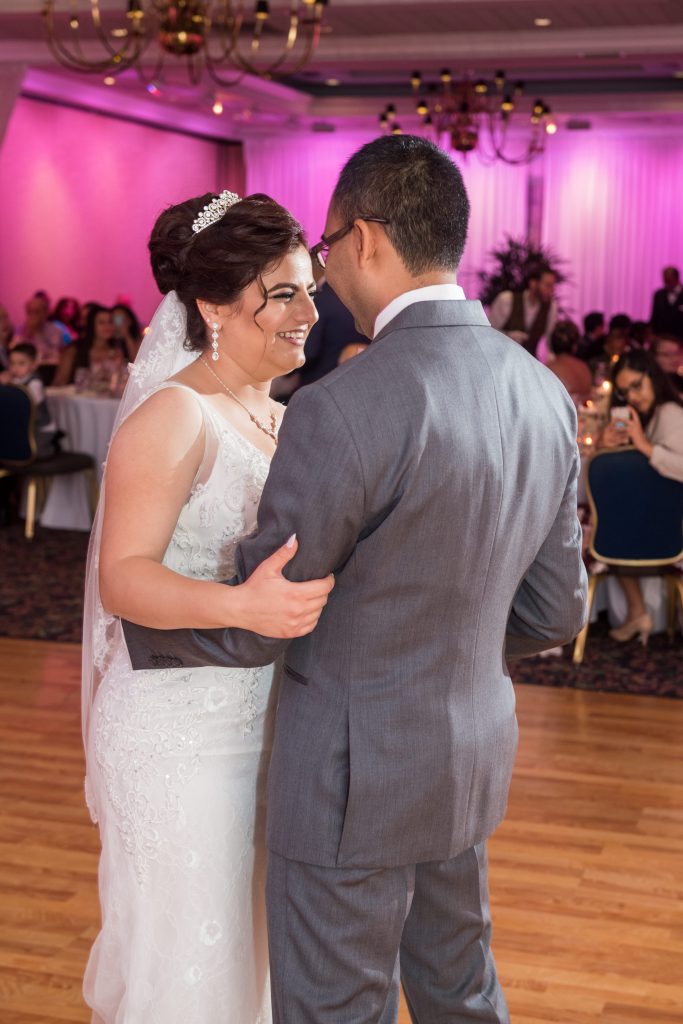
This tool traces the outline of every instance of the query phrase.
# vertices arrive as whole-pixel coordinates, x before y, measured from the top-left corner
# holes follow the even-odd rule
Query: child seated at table
[[[59,437],[63,436],[52,420],[47,403],[43,383],[37,372],[37,349],[31,342],[20,342],[8,354],[8,370],[3,376],[3,383],[23,385],[29,392],[34,403],[36,412],[35,427],[35,438],[39,457],[50,456],[59,450]]]

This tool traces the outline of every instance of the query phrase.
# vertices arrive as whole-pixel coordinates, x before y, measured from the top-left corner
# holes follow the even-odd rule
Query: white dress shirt
[[[454,300],[465,301],[465,295],[463,289],[455,283],[449,283],[422,287],[405,292],[394,299],[377,315],[374,327],[373,338],[404,309],[417,302]]]

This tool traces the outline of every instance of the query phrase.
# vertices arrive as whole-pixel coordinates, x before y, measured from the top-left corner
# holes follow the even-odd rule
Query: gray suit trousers
[[[508,1024],[509,1018],[490,947],[490,921],[485,843],[480,843],[450,860],[391,868],[355,869],[321,867],[290,860],[270,851],[267,887],[267,899],[274,1024],[396,1024],[399,1001],[399,982],[402,981],[413,1024]]]

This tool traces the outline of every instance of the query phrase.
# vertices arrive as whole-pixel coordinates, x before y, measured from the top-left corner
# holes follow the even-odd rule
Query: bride
[[[314,628],[333,584],[332,578],[298,584],[288,582],[280,572],[297,548],[292,537],[241,586],[222,585],[234,572],[234,552],[240,540],[254,530],[259,499],[277,443],[282,408],[269,399],[270,380],[304,364],[303,345],[316,318],[311,263],[300,226],[287,211],[263,194],[242,199],[225,192],[193,199],[164,211],[154,226],[149,244],[154,277],[164,297],[133,367],[112,443],[89,555],[84,634],[83,724],[87,758],[86,792],[93,817],[99,822],[102,850],[99,873],[102,925],[85,972],[84,993],[97,1024],[261,1024],[271,1021],[264,898],[264,793],[274,707],[273,668],[184,668],[160,653],[158,669],[132,671],[118,617],[158,628],[235,626],[273,637],[300,637]]]

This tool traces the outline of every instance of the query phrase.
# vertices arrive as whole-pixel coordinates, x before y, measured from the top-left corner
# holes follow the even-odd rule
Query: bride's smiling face
[[[212,309],[216,309],[216,320],[221,328],[219,335],[219,352],[233,360],[244,374],[258,381],[265,381],[288,373],[304,364],[304,344],[311,328],[319,317],[313,299],[316,288],[312,272],[311,260],[307,250],[302,246],[283,257],[282,261],[262,275],[261,281],[267,295],[267,303],[259,281],[255,281],[243,291],[240,302],[232,306],[210,307],[205,318],[212,322]],[[218,361],[216,369],[221,369]]]

